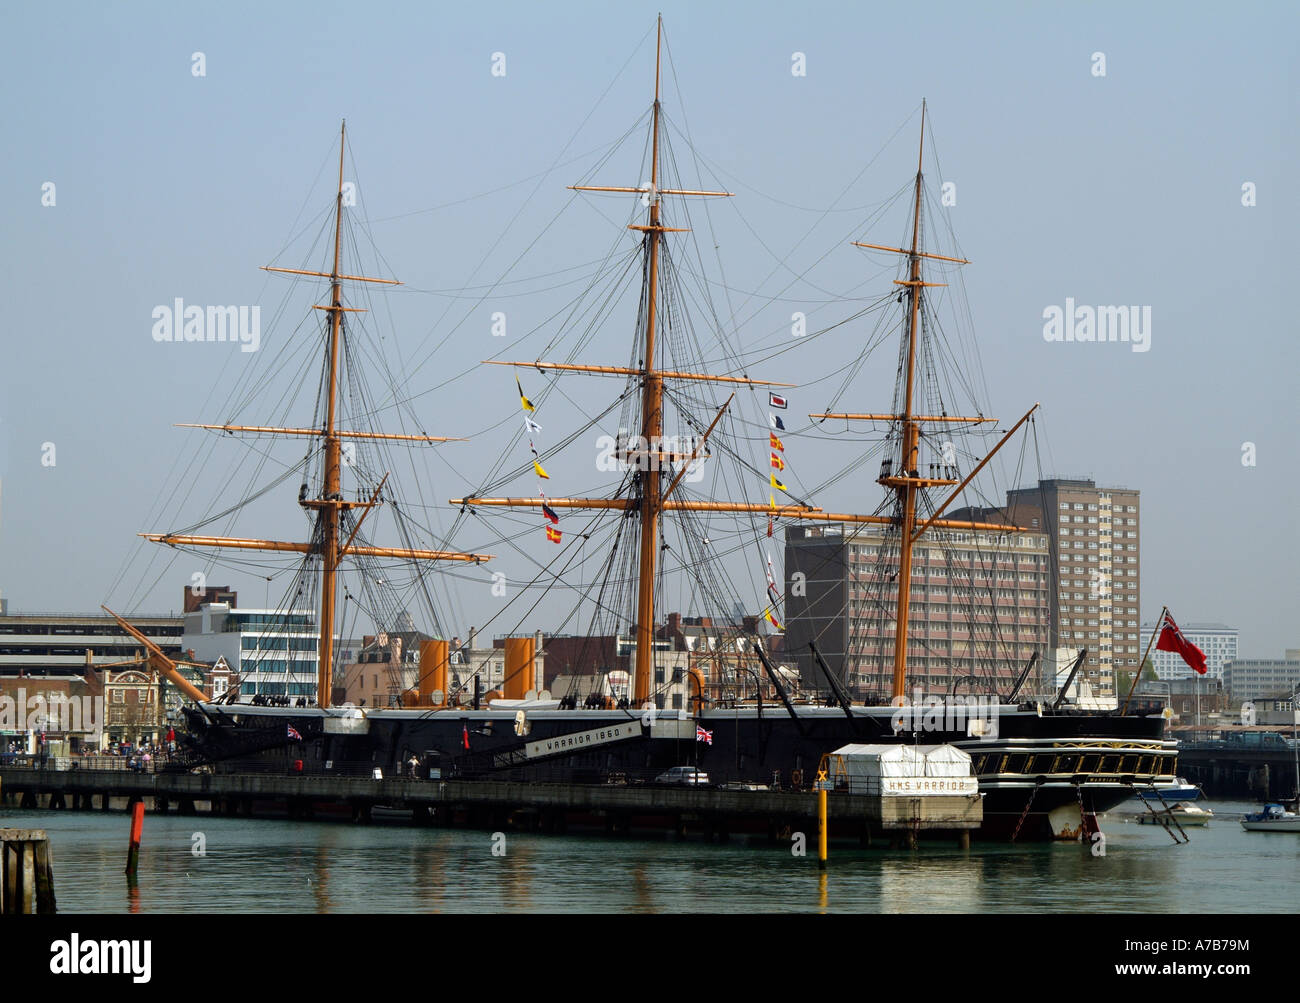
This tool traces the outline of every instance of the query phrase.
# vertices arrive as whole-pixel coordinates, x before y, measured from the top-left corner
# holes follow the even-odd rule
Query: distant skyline
[[[357,185],[361,242],[348,258],[406,283],[374,306],[375,345],[405,378],[416,418],[427,434],[472,437],[436,448],[418,515],[436,538],[457,516],[445,500],[477,488],[517,427],[512,376],[479,360],[538,357],[556,330],[550,318],[611,247],[624,253],[626,203],[569,192],[578,181],[638,185],[641,132],[602,164],[601,157],[649,109],[656,5],[460,6],[230,3],[215,7],[65,4],[5,9],[0,44],[7,154],[0,166],[3,285],[9,312],[0,377],[0,592],[12,610],[176,611],[196,565],[135,535],[187,527],[279,474],[293,451],[243,467],[217,436],[172,426],[258,414],[230,392],[279,358],[290,370],[312,354],[305,316],[319,289],[259,271],[258,265],[300,263],[330,206],[340,119],[349,121],[348,179]],[[972,262],[959,272],[983,363],[979,394],[1004,428],[1038,400],[1042,477],[1081,476],[1142,491],[1141,621],[1168,605],[1179,622],[1222,622],[1239,629],[1241,658],[1271,658],[1299,645],[1300,552],[1289,509],[1300,492],[1300,339],[1292,303],[1300,134],[1296,8],[1282,2],[1227,9],[1208,4],[933,5],[921,22],[912,10],[841,3],[663,3],[667,48],[663,100],[682,177],[729,188],[737,197],[691,208],[693,226],[721,331],[758,358],[752,375],[791,382],[792,411],[818,411],[841,389],[831,367],[850,362],[872,332],[865,319],[819,337],[815,349],[779,355],[797,311],[813,330],[845,319],[889,285],[888,262],[849,246],[848,240],[898,241],[898,218],[872,215],[912,177],[921,99],[926,99],[936,160],[926,166],[931,187],[955,186],[930,223]],[[446,630],[462,635],[494,614],[490,570],[524,581],[551,555],[536,533],[489,565],[448,573]],[[153,337],[156,310],[176,302],[259,306],[260,345],[168,343]],[[840,467],[853,440],[820,429],[799,436],[794,484],[806,490]],[[289,578],[248,564],[207,568],[210,583],[233,586],[250,607],[278,601]],[[844,407],[887,407],[896,359],[888,347],[872,355],[839,401]],[[633,318],[621,303],[581,360],[626,365]],[[293,480],[257,504],[267,535],[303,536]],[[310,420],[314,384],[297,397],[268,383],[266,424]],[[866,468],[817,497],[826,508],[880,498]],[[542,425],[559,430],[597,398],[554,395]],[[550,474],[569,489],[608,485],[583,463],[560,459]],[[1013,456],[997,465],[991,497],[1038,477]],[[1123,322],[1129,341],[1081,343],[1077,335]],[[483,551],[493,536],[475,524],[450,543]],[[493,340],[494,314],[508,316],[510,335]],[[700,334],[715,334],[713,317],[696,312]],[[674,593],[659,604],[663,615],[688,601]],[[526,626],[549,630],[546,608]]]

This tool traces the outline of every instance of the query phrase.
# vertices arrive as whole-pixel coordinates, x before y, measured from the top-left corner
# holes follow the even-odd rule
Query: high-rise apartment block
[[[1007,495],[1007,516],[1016,524],[1045,532],[1050,542],[1051,565],[1056,577],[1051,593],[1051,647],[1059,649],[1089,649],[1083,670],[1099,697],[1116,696],[1116,673],[1136,671],[1142,652],[1140,630],[1140,506],[1138,490],[1123,488],[1100,488],[1086,478],[1041,480],[1036,487],[1011,490]]]

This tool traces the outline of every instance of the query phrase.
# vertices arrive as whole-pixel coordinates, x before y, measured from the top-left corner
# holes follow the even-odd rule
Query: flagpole
[[[1125,715],[1138,681],[1144,668],[1147,657],[1163,625],[1168,612],[1167,606],[1162,606],[1162,612],[1153,631],[1145,652],[1139,664],[1121,712],[1121,716]]]

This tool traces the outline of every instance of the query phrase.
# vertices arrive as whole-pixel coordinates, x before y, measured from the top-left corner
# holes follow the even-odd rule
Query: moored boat
[[[1168,824],[1168,819],[1176,819],[1179,825],[1184,827],[1191,826],[1207,826],[1214,814],[1212,809],[1200,807],[1191,802],[1186,801],[1167,805],[1165,810],[1139,816],[1138,820],[1140,824]]]
[[[1240,821],[1244,830],[1254,832],[1275,832],[1300,833],[1300,815],[1285,809],[1281,804],[1270,803],[1263,806],[1260,812],[1245,815]]]
[[[1178,777],[1173,785],[1155,785],[1155,790],[1142,790],[1138,791],[1138,797],[1146,801],[1165,802],[1190,802],[1200,799],[1203,795],[1202,790],[1195,785],[1188,783],[1183,777]]]

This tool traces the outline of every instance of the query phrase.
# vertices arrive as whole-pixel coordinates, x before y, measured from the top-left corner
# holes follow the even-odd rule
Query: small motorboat
[[[1164,812],[1158,810],[1154,813],[1148,813],[1139,817],[1139,823],[1144,824],[1169,824],[1170,818],[1177,819],[1180,826],[1206,826],[1213,817],[1213,811],[1208,808],[1202,808],[1188,801],[1171,804]]]
[[[1244,829],[1248,831],[1281,832],[1300,832],[1300,815],[1285,809],[1280,803],[1265,804],[1261,812],[1244,815],[1240,821]]]
[[[1138,795],[1142,800],[1157,802],[1186,802],[1198,800],[1203,796],[1200,788],[1179,777],[1174,785],[1166,786],[1158,786],[1153,789],[1139,791]]]

